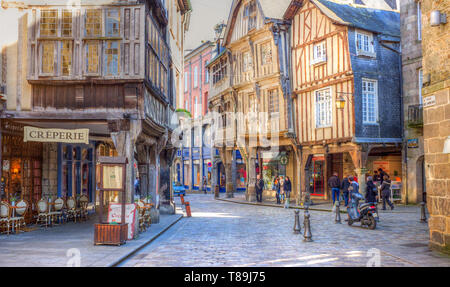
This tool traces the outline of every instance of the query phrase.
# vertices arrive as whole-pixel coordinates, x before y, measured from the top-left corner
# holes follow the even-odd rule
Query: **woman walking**
[[[366,203],[376,203],[377,201],[377,188],[373,181],[372,175],[367,178],[366,193],[366,195],[365,200],[366,198]]]
[[[391,208],[392,211],[394,208],[394,206],[390,200],[391,190],[391,182],[388,175],[386,173],[383,177],[383,182],[380,189],[381,189],[381,193],[383,202],[383,206],[382,210],[386,210],[386,201]]]
[[[291,182],[288,176],[286,176],[286,178],[284,182],[284,187],[283,185],[285,195],[286,197],[285,206],[283,207],[288,208],[289,208],[290,198],[290,194],[292,189]]]
[[[276,196],[277,204],[281,204],[280,193],[280,186],[279,177],[277,177],[279,176],[275,177],[274,184],[274,188],[276,191]]]

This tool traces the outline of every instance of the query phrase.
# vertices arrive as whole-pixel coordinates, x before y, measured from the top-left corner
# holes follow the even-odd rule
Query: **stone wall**
[[[47,197],[53,197],[57,196],[57,143],[44,143],[43,146],[42,174],[42,196]]]
[[[435,104],[424,108],[424,143],[427,184],[427,207],[430,214],[429,222],[430,236],[430,247],[450,254],[450,154],[443,154],[444,142],[450,134],[450,66],[448,62],[450,55],[450,23],[442,24],[432,28],[429,23],[430,11],[437,10],[450,16],[450,0],[422,0],[423,39],[422,44],[423,53],[424,87],[422,91],[425,99],[431,96],[435,96]]]

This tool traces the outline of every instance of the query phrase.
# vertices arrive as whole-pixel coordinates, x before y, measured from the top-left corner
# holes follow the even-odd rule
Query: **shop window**
[[[63,76],[67,76],[71,75],[72,71],[72,41],[62,41],[61,44],[61,73]]]
[[[43,37],[56,37],[57,35],[57,29],[58,19],[57,21],[58,11],[55,9],[51,9],[47,10],[41,10],[40,15],[40,36]]]
[[[100,9],[86,9],[85,22],[85,35],[88,37],[102,36],[102,10]]]
[[[106,75],[118,75],[119,73],[119,42],[117,41],[106,41],[105,44],[104,52],[105,72]]]

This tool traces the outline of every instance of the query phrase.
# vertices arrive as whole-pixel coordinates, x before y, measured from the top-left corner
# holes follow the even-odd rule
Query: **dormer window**
[[[367,56],[368,57],[376,57],[376,55],[374,49],[374,42],[372,33],[357,31],[356,34],[356,45],[357,55]]]
[[[322,42],[315,45],[314,46],[313,54],[313,58],[311,62],[311,65],[313,65],[321,63],[325,63],[327,60],[326,53],[326,49],[325,42]]]
[[[245,6],[244,11],[244,18],[246,18],[248,22],[248,31],[252,30],[252,29],[256,28],[257,13],[256,10],[256,1],[254,0],[252,0]]]

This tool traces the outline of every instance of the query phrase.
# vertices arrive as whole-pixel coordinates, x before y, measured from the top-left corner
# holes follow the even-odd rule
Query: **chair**
[[[49,206],[48,201],[42,198],[37,202],[37,207],[38,211],[37,220],[36,224],[43,223],[45,223],[45,227],[48,227],[50,215],[49,217]]]
[[[61,223],[63,220],[63,213],[62,211],[64,207],[64,201],[63,199],[59,197],[54,202],[54,211],[49,212],[52,222],[57,222]]]
[[[9,236],[11,224],[10,215],[10,207],[8,203],[6,202],[0,202],[0,230],[2,230],[6,229],[6,232]]]
[[[137,206],[139,217],[139,231],[142,232],[146,231],[145,220],[145,204],[141,201],[137,201]]]
[[[145,209],[144,218],[144,222],[146,227],[149,228],[151,224],[151,213],[150,215],[151,207],[154,205],[152,204],[148,204],[150,205],[146,205],[149,207]]]
[[[25,219],[25,214],[27,213],[28,209],[28,203],[22,199],[16,205],[15,213],[15,217],[11,218],[12,223],[15,225],[16,233],[18,233],[19,232],[21,227],[25,227],[26,226]]]
[[[75,198],[71,197],[70,197],[66,200],[67,212],[67,221],[72,218],[75,223],[78,216],[79,218],[79,210],[77,210]]]
[[[79,202],[80,206],[79,211],[80,219],[83,218],[84,220],[88,220],[88,210],[89,198],[84,194],[80,196]]]

